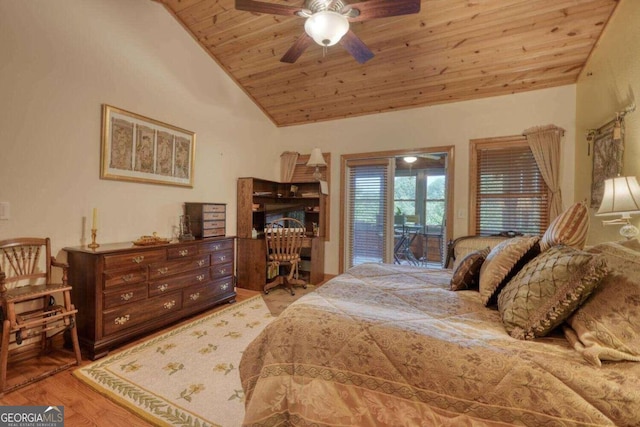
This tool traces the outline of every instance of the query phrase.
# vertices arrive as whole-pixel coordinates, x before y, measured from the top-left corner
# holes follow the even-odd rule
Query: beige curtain
[[[291,182],[295,169],[299,153],[295,152],[286,151],[281,154],[281,169],[280,178],[281,182]]]
[[[562,201],[559,176],[560,162],[560,142],[565,130],[554,125],[546,125],[548,126],[535,127],[525,130],[523,133],[533,154],[541,174],[549,189],[551,197],[549,205],[549,221],[551,221],[559,215],[562,210]]]

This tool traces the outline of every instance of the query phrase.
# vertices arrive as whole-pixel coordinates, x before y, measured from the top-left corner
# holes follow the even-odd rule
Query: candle
[[[97,229],[97,208],[93,208],[93,216],[92,225],[92,229]]]

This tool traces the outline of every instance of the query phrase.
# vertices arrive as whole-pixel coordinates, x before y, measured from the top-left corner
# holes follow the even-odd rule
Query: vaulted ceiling
[[[351,23],[351,28],[376,56],[361,65],[339,45],[329,47],[325,53],[320,45],[312,44],[294,64],[280,62],[280,58],[303,33],[304,18],[264,14],[234,10],[234,0],[155,0],[165,5],[167,9],[277,126],[287,126],[514,93],[575,83],[617,4],[618,0],[422,0],[420,13]],[[304,0],[264,0],[268,2],[302,7]]]

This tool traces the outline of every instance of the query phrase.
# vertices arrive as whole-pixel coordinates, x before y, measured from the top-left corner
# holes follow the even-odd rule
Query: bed
[[[384,264],[363,264],[349,270],[292,304],[259,335],[245,351],[239,368],[246,398],[245,426],[287,425],[302,426],[493,426],[516,425],[541,426],[640,426],[640,363],[629,361],[606,361],[599,367],[585,359],[559,328],[543,338],[525,340],[513,338],[506,331],[499,311],[485,306],[477,290],[450,291],[451,270],[427,270],[415,267]]]

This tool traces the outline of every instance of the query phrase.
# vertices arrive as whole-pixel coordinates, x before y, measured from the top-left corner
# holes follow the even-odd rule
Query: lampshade
[[[310,157],[307,163],[307,166],[312,167],[325,166],[327,165],[322,154],[321,150],[318,148],[313,148]]]
[[[322,46],[333,46],[349,31],[349,23],[347,17],[336,12],[328,10],[324,10],[315,13],[306,20],[305,25],[305,32],[318,44]]]
[[[604,183],[604,195],[599,209],[596,215],[600,216],[613,215],[621,215],[626,219],[632,214],[640,214],[640,185],[635,177],[630,176],[628,177],[619,177],[606,179]]]
[[[637,227],[630,223],[630,215],[640,213],[640,187],[635,177],[617,177],[604,180],[604,193],[602,203],[596,215],[600,216],[613,215],[620,215],[623,217],[617,220],[603,221],[604,225],[624,224],[620,230],[620,234],[627,239],[632,239],[640,233]]]

